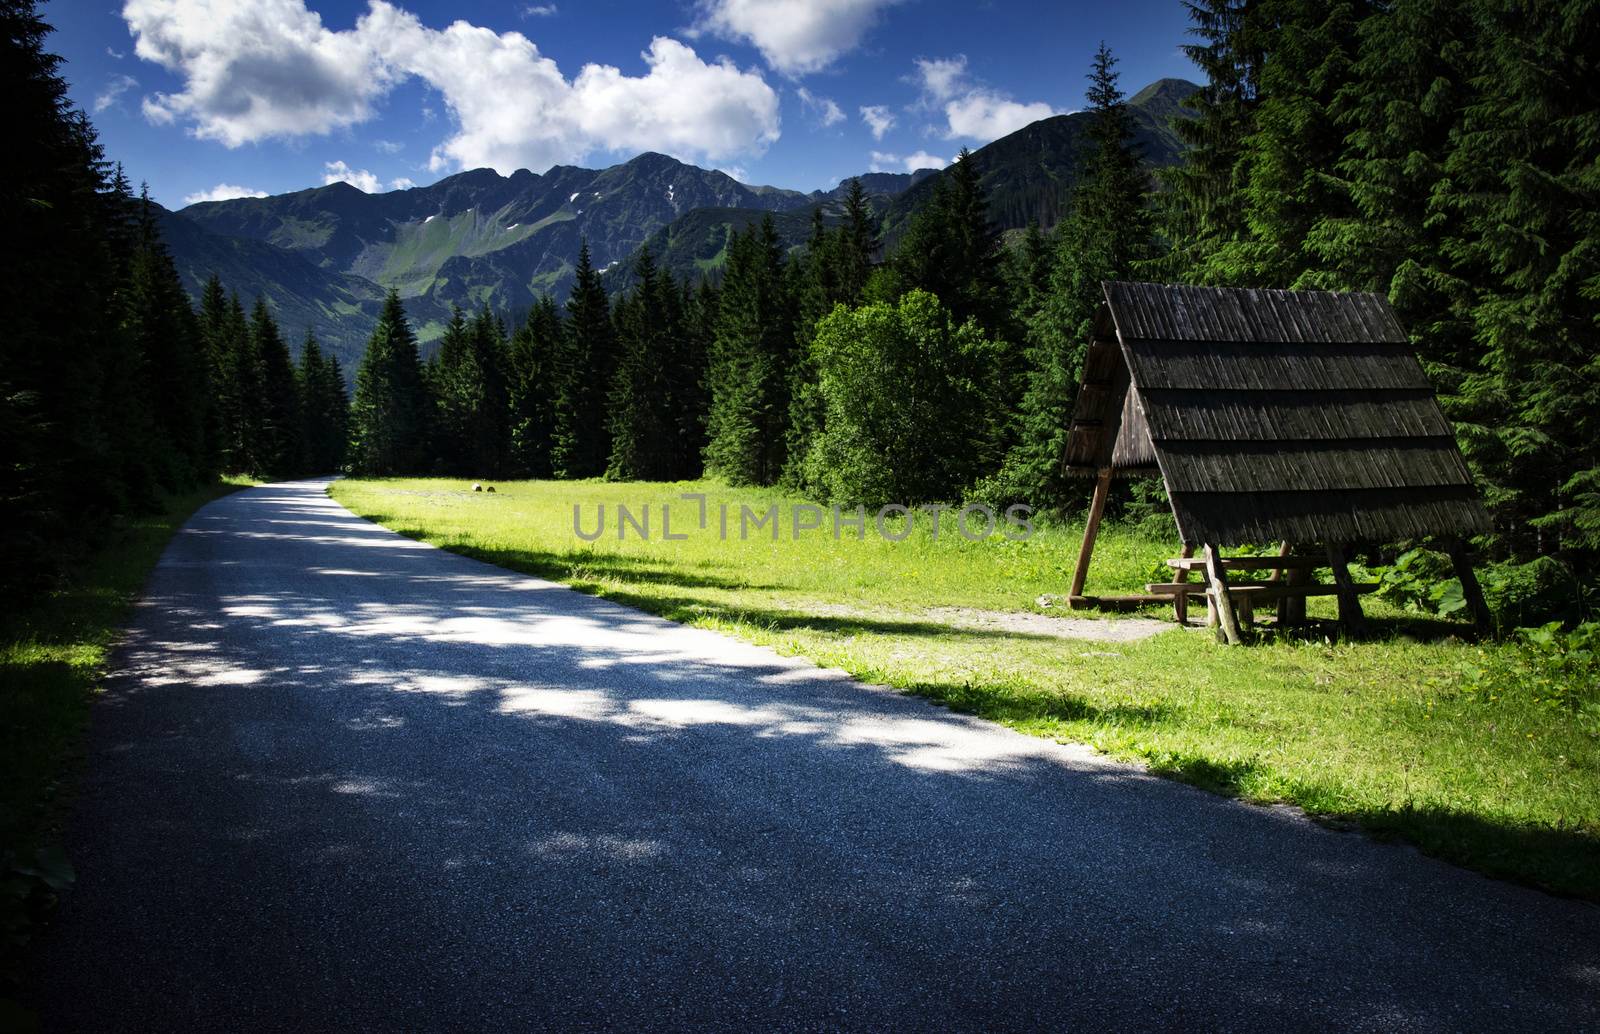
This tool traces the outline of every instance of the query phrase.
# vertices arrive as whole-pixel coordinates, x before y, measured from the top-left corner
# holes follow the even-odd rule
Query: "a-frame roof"
[[[1103,285],[1106,299],[1087,356],[1063,463],[1073,473],[1161,474],[1184,542],[1217,544],[1394,541],[1426,535],[1468,536],[1490,527],[1451,428],[1387,300],[1377,294],[1228,289],[1112,282]]]

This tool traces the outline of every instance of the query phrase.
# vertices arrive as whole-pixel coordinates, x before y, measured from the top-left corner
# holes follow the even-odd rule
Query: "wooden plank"
[[[1448,552],[1478,630],[1484,636],[1492,635],[1494,630],[1493,618],[1471,563],[1470,555],[1464,542],[1455,539],[1448,545]]]
[[[1222,564],[1226,570],[1313,570],[1329,566],[1324,558],[1304,556],[1279,556],[1253,555],[1222,558]],[[1165,561],[1167,566],[1180,570],[1203,570],[1207,565],[1205,558],[1178,558]]]
[[[1242,645],[1243,637],[1233,604],[1219,548],[1215,543],[1207,542],[1203,548],[1207,562],[1206,571],[1212,590],[1210,596],[1215,602],[1218,614],[1220,640],[1230,645]]]
[[[1358,583],[1352,582],[1348,589],[1335,585],[1324,584],[1292,585],[1283,584],[1273,585],[1267,584],[1245,585],[1230,583],[1230,591],[1236,597],[1248,596],[1260,600],[1276,600],[1282,598],[1299,599],[1321,596],[1338,596],[1348,591],[1361,595],[1376,592],[1380,587],[1380,583]]]
[[[1347,631],[1353,633],[1359,632],[1364,625],[1364,617],[1360,604],[1359,593],[1349,573],[1347,556],[1344,546],[1340,544],[1329,544],[1327,548],[1330,565],[1333,573],[1339,604],[1339,621]]]
[[[1113,472],[1109,466],[1100,471],[1094,491],[1081,546],[1068,594],[1069,598],[1082,597],[1095,540],[1108,497]]]

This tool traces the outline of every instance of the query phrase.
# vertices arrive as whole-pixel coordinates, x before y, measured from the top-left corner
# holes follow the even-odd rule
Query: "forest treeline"
[[[12,153],[0,167],[0,198],[7,238],[0,254],[0,310],[8,315],[0,347],[0,589],[38,590],[125,517],[157,509],[162,497],[213,482],[222,471],[275,477],[335,469],[343,460],[348,405],[339,365],[308,340],[296,365],[263,300],[249,313],[213,279],[196,310],[160,237],[148,197],[135,195],[121,169],[107,162],[88,117],[70,103],[57,58],[43,45],[50,29],[37,15],[32,0],[0,1],[0,90]]]
[[[681,283],[642,251],[627,289],[609,298],[585,248],[565,304],[546,298],[512,326],[490,312],[457,313],[426,362],[396,294],[389,295],[344,408],[342,372],[309,341],[295,366],[264,301],[248,312],[214,280],[192,311],[142,205],[103,160],[86,117],[71,108],[29,1],[5,0],[16,138],[42,142],[0,171],[14,233],[3,290],[12,322],[2,370],[7,561],[46,555],[53,539],[223,469],[275,477],[310,471],[510,477],[681,479],[709,473],[736,485],[773,485],[843,504],[973,499],[1070,513],[1085,502],[1086,487],[1063,478],[1060,462],[1085,343],[1104,279],[1128,278],[1217,285],[1381,291],[1393,301],[1439,391],[1496,522],[1488,547],[1501,559],[1553,556],[1593,571],[1600,548],[1600,109],[1593,67],[1600,27],[1591,3],[1409,0],[1394,3],[1204,0],[1188,4],[1196,40],[1186,49],[1208,78],[1176,126],[1188,145],[1184,164],[1152,176],[1140,157],[1112,54],[1102,45],[1088,71],[1086,148],[1059,224],[1000,239],[977,170],[964,152],[897,240],[879,240],[880,221],[857,183],[830,225],[819,214],[806,246],[786,249],[769,219],[731,236],[721,276]],[[1159,486],[1133,485],[1127,506],[1160,513]]]

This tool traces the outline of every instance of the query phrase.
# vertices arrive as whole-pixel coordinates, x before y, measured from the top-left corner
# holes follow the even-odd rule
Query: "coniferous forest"
[[[1582,574],[1600,559],[1600,304],[1600,22],[1587,2],[1309,3],[1293,0],[1196,0],[1188,54],[1208,77],[1175,125],[1188,147],[1182,165],[1153,174],[1138,154],[1114,55],[1103,46],[1087,62],[1085,103],[1094,116],[1077,178],[1057,224],[1003,237],[991,226],[983,182],[965,155],[937,179],[929,201],[891,236],[857,181],[832,226],[818,216],[808,244],[787,249],[769,217],[732,236],[717,276],[682,282],[642,250],[626,290],[610,297],[585,251],[567,300],[544,299],[511,327],[491,312],[458,312],[426,362],[398,295],[391,292],[346,399],[344,371],[308,337],[295,353],[265,299],[237,299],[215,278],[191,306],[141,199],[102,153],[86,116],[71,108],[31,2],[6,2],[6,83],[18,135],[40,142],[5,165],[7,227],[0,429],[5,455],[3,565],[6,580],[47,578],[52,560],[103,521],[226,471],[276,478],[312,473],[672,480],[711,474],[735,485],[777,485],[825,501],[874,504],[979,499],[1068,515],[1084,505],[1086,486],[1063,479],[1060,461],[1082,353],[1104,279],[1384,292],[1395,306],[1441,395],[1496,522],[1486,548],[1501,561],[1553,557]],[[1133,485],[1121,505],[1132,516],[1162,512],[1159,486]]]

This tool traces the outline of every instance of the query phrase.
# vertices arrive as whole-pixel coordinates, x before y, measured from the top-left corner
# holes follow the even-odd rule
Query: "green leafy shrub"
[[[1480,654],[1481,665],[1467,668],[1464,673],[1468,691],[1482,703],[1519,700],[1568,711],[1595,735],[1600,736],[1600,622],[1588,622],[1566,631],[1558,620],[1535,627],[1518,629],[1515,649]]]

